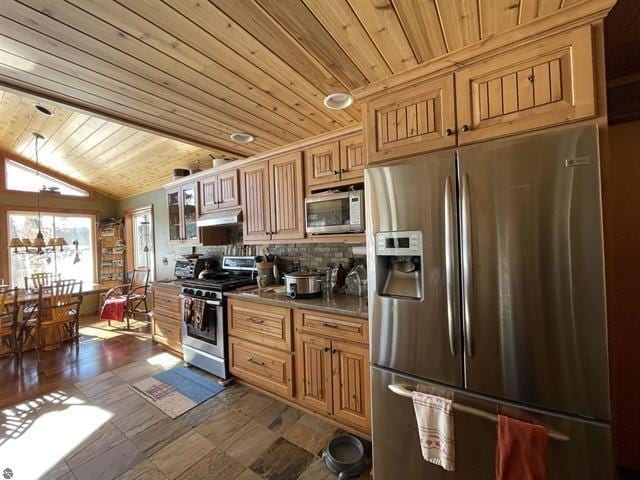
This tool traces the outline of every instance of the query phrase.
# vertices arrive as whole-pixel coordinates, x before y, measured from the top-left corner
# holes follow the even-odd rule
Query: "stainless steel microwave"
[[[355,233],[364,231],[364,190],[316,194],[305,198],[306,233],[314,234],[339,233]]]

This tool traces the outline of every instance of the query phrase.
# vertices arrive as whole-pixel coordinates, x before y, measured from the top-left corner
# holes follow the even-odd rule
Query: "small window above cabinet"
[[[238,184],[238,173],[236,169],[210,176],[204,179],[200,183],[200,211],[202,215],[217,210],[236,207],[240,204]]]
[[[358,133],[347,137],[310,148],[305,151],[305,160],[307,193],[317,190],[335,186],[342,186],[363,181],[364,169],[366,165],[366,158],[364,154],[362,134]]]

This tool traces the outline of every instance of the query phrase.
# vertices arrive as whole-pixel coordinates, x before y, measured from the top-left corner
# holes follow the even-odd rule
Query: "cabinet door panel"
[[[304,238],[304,205],[302,163],[301,152],[297,152],[269,161],[271,193],[271,225],[273,232],[272,239],[295,239]]]
[[[331,142],[326,144],[321,145],[305,150],[305,157],[307,186],[311,187],[332,183],[340,180],[340,163],[339,159],[340,151],[338,142]]]
[[[238,175],[237,170],[232,170],[227,172],[221,173],[218,176],[218,208],[227,208],[239,206],[240,202],[238,187]]]
[[[332,399],[331,358],[331,341],[324,338],[298,333],[296,337],[296,380],[298,399],[307,407],[321,413],[331,413],[333,408]]]
[[[364,126],[368,164],[448,147],[456,145],[455,124],[454,83],[453,73],[442,77],[428,80],[398,91],[389,93],[365,103]]]
[[[269,163],[265,161],[248,166],[240,170],[242,201],[244,212],[243,232],[245,240],[269,240],[271,227],[269,188]]]
[[[197,183],[184,185],[181,188],[181,199],[183,227],[184,231],[183,236],[183,243],[199,243],[199,231],[196,223],[198,214],[197,193]]]
[[[200,211],[202,214],[210,212],[218,208],[217,198],[218,196],[218,176],[212,176],[204,179],[200,182]]]
[[[169,220],[169,244],[177,244],[181,243],[183,234],[182,229],[182,215],[180,203],[180,188],[175,188],[175,189],[167,191],[168,214]]]
[[[333,412],[335,417],[349,423],[360,426],[368,431],[370,430],[370,375],[368,350],[362,347],[334,340],[332,344],[333,387],[334,394],[333,403]]]
[[[570,32],[545,39],[533,44],[461,69],[456,74],[456,101],[459,144],[463,144],[550,126],[596,115],[595,102],[591,26],[585,26]]]
[[[363,136],[360,134],[341,139],[339,143],[340,147],[340,160],[341,180],[363,180],[364,170],[366,163],[366,159],[364,152]]]

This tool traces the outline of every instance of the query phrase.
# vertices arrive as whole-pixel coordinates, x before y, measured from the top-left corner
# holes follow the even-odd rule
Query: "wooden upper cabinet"
[[[198,182],[181,185],[166,192],[168,205],[169,229],[169,244],[199,244],[201,240],[200,237],[200,231],[196,224],[198,213]]]
[[[333,183],[340,180],[340,150],[338,141],[334,141],[305,150],[305,160],[307,184],[310,187]]]
[[[218,192],[218,177],[214,175],[201,180],[200,185],[200,210],[201,214],[208,213],[218,208],[217,202]]]
[[[391,159],[456,145],[455,123],[454,80],[453,73],[441,77],[430,79],[407,88],[385,94],[369,101],[364,104],[364,132],[366,140],[367,157],[368,163],[382,162]]]
[[[570,32],[566,32],[461,69],[456,74],[458,142],[462,144],[550,126],[596,115],[591,26],[584,26]]]
[[[359,133],[304,150],[307,192],[335,186],[341,186],[352,183],[363,181],[364,171],[366,164],[366,158],[364,154],[363,135]]]
[[[236,169],[221,173],[218,176],[218,208],[220,209],[236,207],[240,204],[240,197],[238,187],[238,173]]]
[[[240,198],[238,186],[238,174],[237,170],[229,170],[229,171],[210,176],[204,179],[200,183],[200,209],[201,215],[215,210],[236,207],[240,204]]]
[[[364,171],[366,164],[366,158],[364,152],[363,137],[361,133],[344,138],[339,141],[340,155],[340,170],[341,180],[354,180],[363,179]]]
[[[182,220],[182,212],[180,200],[180,188],[176,187],[166,192],[167,198],[169,229],[169,244],[178,244],[182,242],[183,231]]]
[[[295,152],[269,160],[269,178],[271,190],[271,239],[275,240],[286,239],[299,239],[304,238],[304,196],[303,169],[301,152]]]
[[[244,210],[243,235],[244,240],[258,240],[263,241],[271,239],[271,224],[269,174],[269,161],[262,161],[264,162],[255,163],[240,169],[240,178],[242,202]]]

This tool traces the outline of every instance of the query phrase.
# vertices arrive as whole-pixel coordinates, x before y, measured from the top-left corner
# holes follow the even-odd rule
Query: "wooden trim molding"
[[[0,194],[24,195],[33,196],[37,192],[28,192],[17,190],[11,190],[6,187],[6,171],[5,164],[6,160],[10,160],[42,173],[69,185],[83,190],[87,192],[88,196],[82,196],[66,195],[41,192],[40,195],[47,198],[59,198],[77,200],[95,200],[95,189],[92,187],[51,169],[41,165],[36,165],[36,163],[19,155],[16,155],[0,151]],[[99,193],[110,198],[115,198],[104,191]]]

